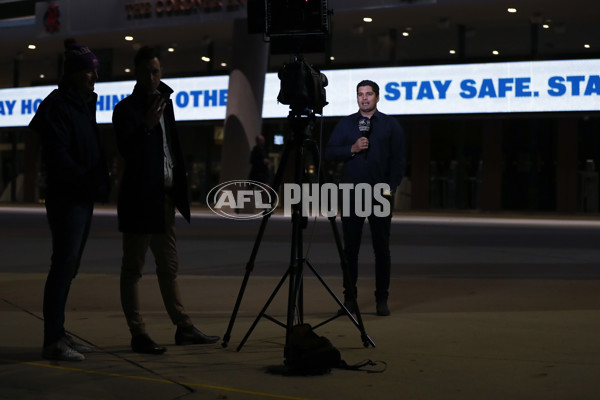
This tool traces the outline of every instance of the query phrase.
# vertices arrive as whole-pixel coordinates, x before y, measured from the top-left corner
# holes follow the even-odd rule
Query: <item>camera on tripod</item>
[[[323,107],[327,105],[325,87],[328,83],[326,76],[302,59],[297,58],[294,62],[286,64],[278,71],[278,76],[281,81],[280,90],[277,100],[283,104],[289,105],[293,113],[300,114],[307,110],[311,110],[317,114],[322,114]]]
[[[320,114],[327,103],[324,89],[328,82],[325,76],[305,61],[300,55],[302,51],[323,51],[325,38],[329,31],[329,17],[326,0],[248,0],[248,19],[249,33],[262,33],[271,38],[271,53],[285,49],[285,53],[295,54],[294,61],[283,66],[278,74],[281,84],[278,101],[290,106],[289,122],[292,128],[292,140],[286,144],[271,188],[277,193],[282,182],[289,157],[294,156],[294,181],[298,186],[305,181],[305,157],[310,151],[320,178],[324,182],[323,170],[319,168],[320,159],[316,142],[310,138],[316,114]],[[290,263],[285,273],[238,347],[240,350],[261,318],[265,317],[286,329],[286,342],[284,350],[285,364],[291,366],[298,356],[292,349],[292,327],[304,323],[303,288],[304,266],[308,267],[344,311],[313,327],[315,329],[343,314],[347,315],[360,331],[364,347],[375,345],[366,333],[358,307],[355,318],[323,280],[304,253],[302,230],[306,228],[307,219],[301,215],[302,201],[293,205],[292,222],[292,237]],[[259,248],[270,213],[265,213],[262,220],[238,295],[222,345],[227,347],[233,327]],[[286,279],[289,283],[287,316],[286,324],[265,313]],[[349,279],[335,216],[328,218],[333,231],[345,281]]]

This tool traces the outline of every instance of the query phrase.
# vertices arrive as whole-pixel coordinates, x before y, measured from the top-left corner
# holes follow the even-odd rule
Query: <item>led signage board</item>
[[[380,88],[379,110],[390,115],[462,114],[483,113],[552,112],[600,111],[600,60],[570,60],[566,61],[521,62],[448,65],[322,71],[328,77],[327,96],[328,105],[323,110],[324,116],[338,116],[347,115],[357,111],[356,96],[356,84],[365,78],[376,82]],[[275,101],[279,88],[279,84],[276,77],[266,82],[263,118],[281,117],[283,105],[276,105]]]
[[[224,119],[226,110],[229,76],[215,76],[211,77],[163,79],[174,91],[171,97],[174,107],[177,120],[182,121],[205,120],[215,120]],[[57,86],[39,86],[26,88],[0,89],[0,127],[27,126],[31,120],[40,103]],[[119,82],[97,82],[95,88],[98,98],[96,107],[97,115],[97,122],[103,124],[112,122],[112,112],[116,104],[131,93],[135,85],[135,81],[123,81]]]
[[[600,111],[600,60],[582,60],[495,63],[338,70],[323,71],[329,81],[326,87],[328,105],[322,110],[325,117],[343,116],[356,112],[356,84],[363,79],[374,80],[380,87],[379,110],[391,115],[470,114],[483,113],[564,112]],[[209,120],[223,120],[226,115],[229,78],[225,76],[165,79],[166,83],[175,90],[172,96],[176,117],[180,121]],[[0,89],[0,127],[26,126],[42,101],[56,86],[40,86],[24,88]],[[98,95],[97,110],[98,123],[110,123],[113,109],[117,102],[131,93],[134,81],[119,82],[97,83],[95,91]],[[277,103],[280,83],[276,73],[270,73],[266,75],[263,109],[263,118],[285,118],[289,112],[288,106]]]

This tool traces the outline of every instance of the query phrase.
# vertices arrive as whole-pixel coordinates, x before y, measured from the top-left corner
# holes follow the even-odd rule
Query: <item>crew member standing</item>
[[[108,201],[109,183],[108,172],[96,122],[96,95],[93,90],[98,77],[99,60],[90,49],[72,39],[66,39],[65,44],[64,73],[56,89],[50,93],[40,105],[29,126],[41,136],[42,154],[47,173],[45,206],[52,239],[52,252],[51,263],[44,290],[43,310],[44,320],[44,339],[42,356],[48,360],[79,361],[86,359],[82,353],[92,350],[87,346],[77,343],[65,331],[65,308],[71,284],[78,271],[91,226],[94,203]]]
[[[265,139],[261,134],[255,137],[256,143],[251,152],[250,157],[251,170],[249,174],[249,179],[253,180],[258,182],[267,184],[269,180],[269,158],[265,146]]]
[[[175,208],[189,223],[190,213],[187,180],[183,156],[176,128],[172,102],[169,97],[173,90],[161,81],[162,74],[158,49],[151,47],[141,47],[134,59],[136,83],[132,94],[117,104],[113,113],[113,122],[119,151],[125,161],[124,170],[119,190],[118,209],[119,230],[123,233],[123,252],[120,287],[122,307],[132,336],[131,347],[134,352],[153,354],[161,354],[167,349],[155,343],[146,332],[145,324],[140,314],[139,293],[139,284],[148,247],[152,251],[156,264],[156,272],[164,304],[173,324],[177,326],[174,342],[178,345],[216,343],[220,337],[206,335],[194,327],[182,304],[177,278],[178,263],[175,228]]]
[[[331,161],[344,161],[342,183],[358,184],[363,183],[369,184],[372,188],[379,183],[389,184],[389,189],[383,197],[388,203],[389,215],[379,217],[372,209],[368,217],[375,257],[376,286],[375,295],[377,315],[386,316],[390,314],[388,303],[391,266],[389,243],[394,190],[400,185],[405,169],[405,142],[403,130],[396,119],[377,110],[379,99],[379,87],[374,81],[364,80],[357,84],[357,101],[359,108],[358,112],[343,118],[336,126],[326,147],[325,158]],[[350,207],[348,215],[342,215],[342,223],[344,238],[344,248],[347,264],[347,270],[344,288],[345,306],[352,312],[356,311],[358,268],[358,256],[365,217],[357,215],[356,208],[369,203],[374,207],[383,206],[376,195],[357,203],[354,190],[349,192],[350,197],[349,201]]]

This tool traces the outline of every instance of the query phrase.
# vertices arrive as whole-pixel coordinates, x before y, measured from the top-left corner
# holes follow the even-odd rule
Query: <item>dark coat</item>
[[[119,151],[124,160],[124,169],[119,189],[118,208],[119,231],[131,233],[164,233],[165,227],[164,204],[165,200],[163,136],[160,123],[148,132],[142,121],[149,106],[149,98],[143,89],[136,85],[131,96],[124,99],[115,106],[112,119]],[[163,114],[172,159],[174,163],[172,196],[176,207],[186,220],[190,222],[190,210],[186,169],[179,139],[176,128],[172,102],[169,100]],[[170,94],[174,91],[161,82],[158,89],[161,93]]]
[[[335,127],[328,142],[325,153],[325,159],[329,161],[344,161],[343,182],[356,184],[361,183],[375,184],[380,183],[388,183],[392,192],[399,186],[404,176],[406,161],[404,133],[401,126],[396,119],[377,110],[371,118],[371,127],[369,137],[369,149],[355,155],[351,154],[351,147],[362,135],[358,127],[358,121],[361,116],[360,112],[342,118]]]
[[[95,116],[95,112],[97,95],[94,93],[86,103],[76,88],[61,81],[58,89],[53,90],[40,105],[28,127],[40,134],[42,146],[42,156],[46,170],[47,198],[66,198],[76,200],[107,202],[109,189],[109,177],[104,152],[99,137],[99,132]]]
[[[269,157],[264,147],[258,146],[260,145],[255,145],[251,152],[250,157],[251,170],[249,174],[249,179],[263,183],[267,183],[269,178],[269,171],[268,166],[265,162],[265,159]]]

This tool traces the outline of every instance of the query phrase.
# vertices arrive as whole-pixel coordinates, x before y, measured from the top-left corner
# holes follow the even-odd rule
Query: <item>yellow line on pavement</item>
[[[177,382],[165,379],[147,377],[114,373],[77,368],[34,362],[20,362],[20,364],[48,368],[91,374],[128,379],[170,384],[178,384],[194,387],[223,391],[240,393],[263,397],[293,400],[312,400],[307,398],[298,397],[251,391],[240,389],[196,383],[181,382]]]

